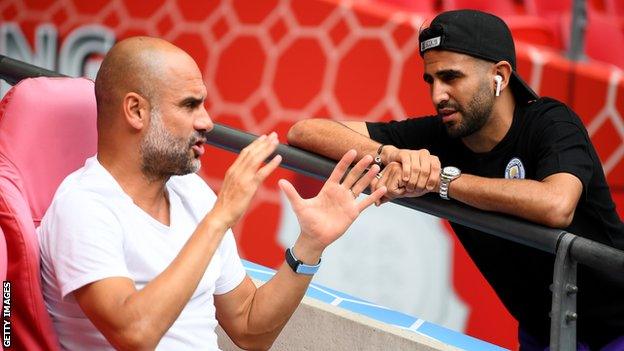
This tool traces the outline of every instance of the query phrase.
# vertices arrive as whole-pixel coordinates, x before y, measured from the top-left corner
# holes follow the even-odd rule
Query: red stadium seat
[[[96,107],[92,82],[86,79],[60,78],[35,78],[22,81],[10,90],[0,103],[0,226],[5,236],[8,255],[7,279],[11,282],[12,303],[11,310],[12,334],[12,348],[16,350],[59,350],[58,341],[44,303],[41,286],[39,251],[35,229],[49,205],[56,189],[65,176],[82,166],[86,158],[95,154],[97,138],[96,131]]]
[[[376,0],[377,3],[388,5],[401,9],[401,10],[427,14],[434,12],[434,1],[430,0],[426,0],[424,1],[420,0],[416,1],[412,0]]]
[[[495,1],[487,0],[442,0],[442,6],[444,10],[469,9],[478,10],[495,14],[499,16],[518,15],[522,14],[515,5],[513,0],[499,0]]]
[[[624,18],[624,1],[620,0],[602,0],[604,1],[605,9],[606,13],[615,16],[622,18]]]
[[[515,41],[520,41],[536,45],[546,46],[557,49],[561,49],[562,45],[558,27],[551,22],[540,17],[534,16],[504,16],[503,18],[509,27]]]
[[[573,0],[525,0],[526,10],[528,14],[542,17],[547,18],[562,16],[561,15],[572,11]]]
[[[624,33],[624,0],[604,0],[605,9],[605,13],[613,18],[613,19],[619,26],[622,32]]]
[[[1,227],[0,230],[0,279],[4,282],[6,281],[7,269],[7,251],[5,237]],[[0,350],[4,350],[4,348],[1,343],[0,346]]]
[[[562,14],[574,12],[573,11],[574,0],[524,0],[527,14],[548,18],[555,18],[561,16]],[[621,0],[586,0],[587,12],[597,12],[601,13],[609,10],[608,2],[618,3],[620,9],[623,5]]]
[[[7,253],[6,242],[5,238],[4,233],[0,227],[0,280],[5,281],[6,281],[7,273],[7,260],[8,258]]]
[[[586,28],[585,48],[585,52],[588,57],[592,59],[612,64],[624,69],[624,35],[618,22],[613,18],[590,11]],[[562,22],[563,27],[562,30],[564,43],[569,43],[570,37],[570,30],[571,16],[567,14]]]
[[[0,277],[4,283],[6,281],[7,265],[7,256],[6,243],[2,229],[0,227]],[[1,343],[0,346],[0,350],[4,350],[4,348]]]
[[[522,6],[513,0],[502,0],[498,1],[480,0],[442,0],[443,10],[466,9],[473,9],[491,13],[503,18],[508,25],[512,33],[515,40],[548,47],[561,48],[558,32],[559,27],[541,17],[535,16],[527,16]]]

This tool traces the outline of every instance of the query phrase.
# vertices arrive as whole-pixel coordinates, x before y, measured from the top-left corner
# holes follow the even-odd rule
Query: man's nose
[[[432,85],[432,99],[434,106],[438,106],[441,103],[449,100],[449,96],[447,87],[445,84],[438,82],[434,82]]]
[[[201,114],[195,120],[194,126],[196,130],[202,130],[207,132],[211,131],[214,127],[214,123],[203,105],[201,109]]]

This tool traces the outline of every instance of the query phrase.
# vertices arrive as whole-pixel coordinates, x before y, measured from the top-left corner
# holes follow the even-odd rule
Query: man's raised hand
[[[381,198],[387,192],[385,187],[379,188],[364,200],[358,201],[357,197],[371,182],[379,171],[379,167],[374,165],[366,172],[366,168],[374,161],[370,155],[363,157],[347,174],[341,182],[350,165],[356,157],[356,150],[349,150],[338,163],[317,196],[309,199],[302,199],[291,183],[283,179],[279,181],[279,185],[286,195],[298,219],[301,229],[300,240],[304,240],[316,250],[321,251],[330,244],[341,236],[363,210]]]
[[[277,134],[274,132],[267,136],[263,135],[259,137],[241,151],[239,155],[227,171],[219,193],[218,198],[213,210],[216,213],[215,218],[222,222],[226,228],[230,228],[235,225],[247,209],[260,184],[277,168],[282,159],[280,155],[277,155],[270,161],[266,165],[262,166],[263,161],[269,157],[275,150],[278,144]]]

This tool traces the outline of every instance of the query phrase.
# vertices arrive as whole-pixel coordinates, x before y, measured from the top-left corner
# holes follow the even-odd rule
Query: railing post
[[[576,299],[578,290],[577,281],[577,262],[571,258],[570,251],[570,247],[576,236],[569,233],[564,233],[561,238],[557,247],[554,269],[552,291],[551,325],[550,338],[550,351],[565,351],[576,350],[576,324],[577,326]]]
[[[582,61],[586,59],[585,54],[585,34],[587,23],[587,7],[586,0],[574,0],[573,6],[572,17],[570,27],[570,42],[568,48],[567,57],[573,61]]]

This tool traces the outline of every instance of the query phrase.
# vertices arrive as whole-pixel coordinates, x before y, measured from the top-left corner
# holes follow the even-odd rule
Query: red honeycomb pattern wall
[[[169,40],[189,52],[203,71],[208,91],[207,107],[215,121],[257,134],[277,131],[284,143],[287,130],[298,119],[310,117],[329,117],[337,120],[350,119],[385,120],[433,113],[428,90],[422,82],[422,66],[418,53],[417,32],[426,16],[396,12],[355,1],[305,0],[150,0],[2,0],[0,4],[0,22],[16,22],[32,45],[36,26],[51,22],[57,29],[61,40],[77,27],[95,23],[110,28],[118,39],[136,35],[156,36]],[[602,162],[618,203],[623,204],[624,154],[623,89],[622,72],[616,68],[588,63],[574,65],[545,49],[518,43],[519,71],[539,94],[555,97],[570,104],[584,119]],[[467,333],[512,348],[515,343],[514,324],[456,242],[455,287],[472,310],[467,327]],[[276,183],[279,178],[301,178],[286,170],[278,170],[261,188],[247,215],[235,230],[242,255],[251,260],[273,267],[282,261],[283,249],[275,240],[281,204]],[[235,155],[210,147],[203,163],[203,175],[214,189],[218,189],[223,175]],[[309,187],[302,192],[314,192],[315,182],[307,181]]]

